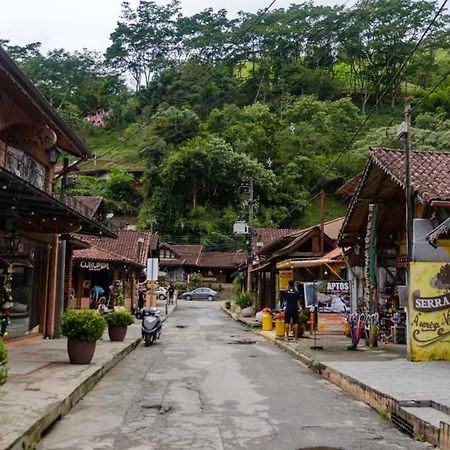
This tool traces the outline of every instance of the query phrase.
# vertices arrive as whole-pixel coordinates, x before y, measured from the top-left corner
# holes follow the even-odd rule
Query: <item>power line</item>
[[[235,45],[239,43],[246,34],[251,31],[251,29],[255,27],[260,20],[272,7],[278,0],[272,0],[268,6],[258,13],[255,20],[242,32],[237,41]],[[97,160],[103,158],[119,148],[126,142],[137,135],[146,127],[151,123],[151,119],[144,123],[141,127],[132,134],[118,144],[112,148],[106,151],[99,156],[95,156]],[[83,163],[87,163],[90,161],[86,161]],[[225,58],[229,56],[230,55],[226,55]]]
[[[388,91],[400,75],[414,54],[418,49],[422,43],[429,31],[444,9],[449,0],[444,0],[441,6],[424,32],[399,69],[386,87],[369,113],[353,135],[349,142],[337,156],[331,165],[328,169],[329,170],[333,169],[336,164],[340,159],[351,147],[355,141],[355,140],[377,108]],[[310,191],[311,195],[317,187],[321,183],[317,182]]]

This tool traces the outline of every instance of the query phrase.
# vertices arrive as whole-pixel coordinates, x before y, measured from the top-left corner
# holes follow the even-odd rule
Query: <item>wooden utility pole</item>
[[[405,107],[405,122],[406,126],[405,141],[405,153],[406,189],[406,228],[407,250],[407,261],[408,263],[412,261],[413,245],[413,210],[411,178],[411,154],[412,150],[411,139],[411,105],[407,104]]]
[[[253,233],[254,235],[253,226],[253,216],[254,196],[253,183],[253,179],[250,179],[249,186],[249,220],[248,224],[249,238],[249,246],[248,261],[247,265],[248,269],[247,276],[247,292],[252,292],[251,270],[253,265]]]
[[[322,189],[320,192],[320,250],[322,256],[324,253],[324,231],[325,211],[325,191]]]

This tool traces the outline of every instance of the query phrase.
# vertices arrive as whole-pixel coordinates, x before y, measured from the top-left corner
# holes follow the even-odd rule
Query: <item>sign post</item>
[[[146,287],[147,291],[146,296],[146,305],[152,307],[156,307],[155,285],[158,280],[159,267],[159,263],[158,258],[148,258],[147,261],[146,279],[147,277]]]

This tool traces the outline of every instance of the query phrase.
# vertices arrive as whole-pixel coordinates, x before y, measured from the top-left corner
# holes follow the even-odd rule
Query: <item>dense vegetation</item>
[[[317,210],[312,199],[322,187],[330,194],[346,180],[362,168],[370,146],[402,146],[395,138],[396,128],[403,119],[403,105],[407,99],[414,105],[414,144],[422,149],[448,149],[450,134],[450,82],[445,76],[450,70],[448,16],[440,14],[418,49],[413,49],[438,10],[438,2],[425,0],[362,0],[350,8],[315,6],[312,2],[255,14],[242,12],[235,18],[229,18],[226,11],[208,9],[190,17],[181,16],[179,3],[175,0],[164,6],[142,0],[134,11],[127,2],[123,3],[123,13],[111,35],[111,45],[103,56],[87,50],[71,53],[58,49],[42,55],[39,42],[23,47],[2,43],[51,102],[78,131],[101,160],[110,160],[114,167],[110,181],[92,183],[80,178],[73,192],[104,194],[115,213],[139,216],[139,226],[157,229],[164,238],[225,245],[230,239],[232,224],[237,218],[245,218],[248,207],[248,196],[240,187],[252,177],[255,189],[255,220],[258,225],[288,227],[307,225],[317,221]],[[108,128],[95,128],[82,119],[99,108],[111,112]],[[144,174],[139,183],[125,171],[130,167],[141,168]],[[346,207],[331,199],[330,216],[342,214]],[[411,53],[406,67],[399,71]],[[365,118],[370,118],[361,130]]]

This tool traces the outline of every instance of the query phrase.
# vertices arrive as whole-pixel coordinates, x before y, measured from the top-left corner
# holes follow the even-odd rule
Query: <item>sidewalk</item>
[[[274,331],[264,332],[255,327],[255,320],[238,317],[226,310],[226,312],[302,362],[325,378],[332,382],[357,399],[365,402],[375,409],[382,415],[390,418],[396,426],[414,438],[424,439],[442,449],[450,450],[450,361],[410,362],[406,360],[406,345],[380,344],[378,349],[370,349],[361,342],[357,351],[350,351],[346,349],[351,340],[344,336],[322,335],[317,337],[317,346],[323,346],[323,350],[313,350],[314,338],[308,334],[298,342],[277,339]]]
[[[33,448],[33,444],[39,441],[42,433],[56,420],[67,413],[102,377],[141,342],[140,324],[138,320],[129,328],[124,342],[110,342],[107,333],[97,344],[93,362],[89,365],[70,365],[68,359],[65,338],[50,340],[39,339],[9,348],[8,360],[9,376],[7,383],[0,387],[0,413],[1,421],[0,450],[10,449],[19,450]],[[158,307],[161,311],[164,320],[172,314],[176,306],[170,305],[167,317],[165,315],[165,303],[158,302]]]

